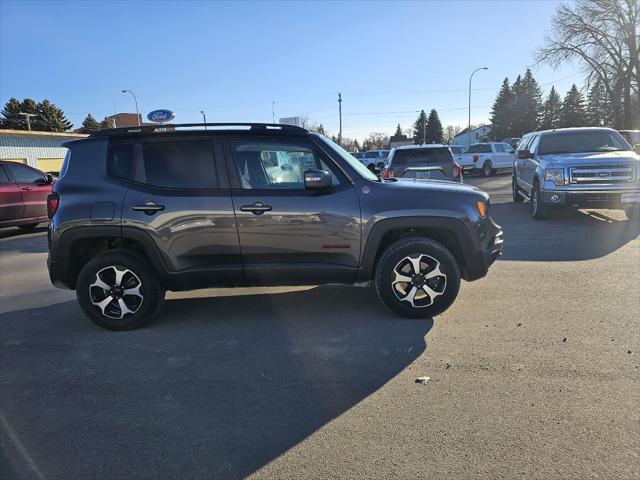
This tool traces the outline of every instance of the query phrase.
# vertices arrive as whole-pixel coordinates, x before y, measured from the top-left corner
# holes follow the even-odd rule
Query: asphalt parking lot
[[[640,474],[640,226],[626,220],[622,212],[606,210],[561,211],[546,222],[532,221],[527,206],[512,204],[508,174],[486,179],[467,179],[491,193],[493,214],[505,230],[505,251],[484,280],[463,284],[458,300],[449,311],[431,321],[399,319],[384,308],[372,289],[335,286],[300,288],[241,289],[169,294],[162,313],[152,325],[136,331],[117,333],[99,329],[82,316],[73,292],[56,289],[49,284],[46,268],[46,232],[23,234],[13,229],[0,230],[0,477],[10,479],[101,479],[372,478],[481,478],[485,479],[544,478],[637,478]],[[421,376],[431,377],[426,384],[414,383]]]

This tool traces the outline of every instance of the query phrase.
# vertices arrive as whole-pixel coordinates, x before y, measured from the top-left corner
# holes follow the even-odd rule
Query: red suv
[[[22,229],[27,230],[34,229],[40,222],[48,222],[47,211],[47,196],[52,192],[53,177],[39,170],[20,163],[5,161],[0,161],[0,227],[17,226]]]

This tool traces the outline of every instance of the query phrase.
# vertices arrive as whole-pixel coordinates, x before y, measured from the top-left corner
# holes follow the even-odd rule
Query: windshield
[[[393,165],[412,165],[428,163],[453,163],[453,157],[449,148],[445,147],[440,148],[426,148],[404,149],[396,150],[392,160]]]
[[[617,132],[608,130],[583,130],[581,131],[575,131],[551,133],[542,135],[538,152],[539,155],[555,154],[574,153],[603,152],[620,151],[629,150],[629,146],[625,140]]]
[[[355,170],[363,177],[369,180],[375,181],[379,181],[378,177],[366,167],[355,158],[347,151],[329,139],[319,134],[318,133],[317,137],[327,144],[333,149]]]

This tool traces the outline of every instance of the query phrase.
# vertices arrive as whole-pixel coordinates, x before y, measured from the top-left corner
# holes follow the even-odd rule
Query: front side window
[[[304,176],[305,171],[320,169],[331,171],[324,162],[320,160],[311,148],[298,143],[258,141],[232,142],[231,147],[233,158],[243,189],[305,189]],[[333,173],[333,184],[337,185],[340,181]]]
[[[629,150],[629,146],[625,140],[617,132],[608,130],[590,130],[585,130],[548,133],[543,135],[540,141],[539,150],[539,155],[573,153],[609,152]]]
[[[365,153],[364,158],[377,158],[379,155],[377,151],[370,151]]]
[[[334,142],[321,135],[317,135],[318,139],[323,142],[334,151],[339,154],[341,158],[359,174],[363,178],[373,181],[379,181],[378,176],[357,160],[343,148]]]
[[[24,165],[18,164],[6,164],[5,166],[10,172],[14,178],[17,183],[36,183],[36,182],[44,179],[43,173]]]
[[[3,166],[1,164],[0,166],[0,184],[4,184],[13,183],[11,182],[10,182],[8,177],[4,170]]]

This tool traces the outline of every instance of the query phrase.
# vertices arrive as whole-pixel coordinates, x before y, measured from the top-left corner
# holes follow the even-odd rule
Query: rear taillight
[[[59,194],[54,192],[48,195],[47,200],[47,213],[49,219],[53,218],[58,209],[59,205],[60,198]]]
[[[387,168],[384,168],[382,172],[382,178],[386,180],[390,179],[394,177],[394,173],[392,168]]]
[[[472,158],[473,160],[473,162],[477,162],[479,159],[479,155],[475,154],[474,154]]]
[[[462,171],[461,166],[456,163],[454,163],[453,169],[454,173],[454,177],[461,177]]]

